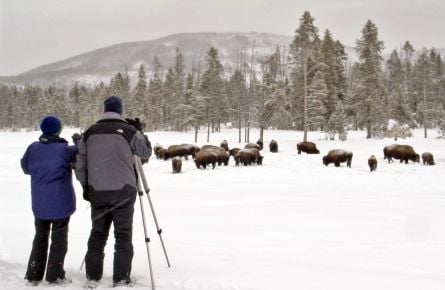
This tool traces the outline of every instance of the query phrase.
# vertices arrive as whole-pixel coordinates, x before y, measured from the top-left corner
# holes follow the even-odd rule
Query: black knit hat
[[[119,114],[122,115],[123,109],[123,103],[121,98],[117,96],[110,96],[106,98],[104,102],[104,112],[114,112]]]

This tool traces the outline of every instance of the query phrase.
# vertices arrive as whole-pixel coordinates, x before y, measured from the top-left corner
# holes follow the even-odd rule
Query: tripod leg
[[[147,230],[145,215],[144,209],[143,206],[143,200],[142,198],[143,192],[141,188],[139,179],[138,177],[137,190],[138,188],[138,193],[140,204],[142,217],[144,233],[148,260],[149,265],[151,282],[152,286],[152,290],[155,290],[155,285],[153,275],[152,263],[151,262],[149,247],[150,238],[148,237]]]
[[[168,257],[163,239],[161,233],[162,235],[162,230],[159,226],[154,208],[149,192],[150,192],[146,178],[143,170],[142,165],[140,158],[141,157],[135,156],[136,167],[139,175],[141,177],[144,188],[148,199],[151,210],[157,230],[157,232],[159,236],[163,250],[167,263],[168,267],[171,267],[170,262]]]

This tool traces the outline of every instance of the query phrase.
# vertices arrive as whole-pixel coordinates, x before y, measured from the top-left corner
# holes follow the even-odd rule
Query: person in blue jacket
[[[61,120],[54,116],[46,116],[41,122],[40,126],[42,133],[38,140],[29,145],[21,161],[21,166],[25,174],[31,175],[32,210],[35,217],[35,235],[25,277],[30,285],[37,286],[43,279],[46,266],[46,281],[52,284],[64,284],[72,281],[65,277],[64,260],[67,252],[68,238],[68,226],[70,217],[76,209],[76,201],[74,189],[72,183],[72,172],[71,165],[75,160],[77,152],[77,146],[68,146],[68,142],[59,136],[62,128]],[[49,232],[51,231],[51,247],[48,255]]]

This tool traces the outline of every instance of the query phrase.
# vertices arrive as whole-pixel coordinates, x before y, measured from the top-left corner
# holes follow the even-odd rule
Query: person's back
[[[102,118],[85,132],[82,141],[79,145],[79,151],[76,164],[76,176],[84,190],[84,198],[91,202],[92,229],[88,243],[88,250],[85,258],[87,287],[96,285],[103,275],[104,249],[112,222],[114,227],[115,245],[113,276],[113,285],[130,284],[131,265],[133,256],[132,231],[133,215],[137,189],[137,182],[134,155],[148,159],[151,154],[151,145],[147,138],[133,126],[122,119],[122,101],[119,97],[111,96],[104,101],[104,114]]]
[[[50,283],[66,283],[65,272],[63,268],[64,259],[67,251],[67,240],[69,220],[76,208],[75,194],[72,184],[71,164],[75,161],[77,150],[76,146],[68,146],[68,142],[59,136],[61,129],[61,123],[59,119],[53,116],[47,116],[42,120],[41,127],[43,133],[40,137],[38,142],[33,142],[27,149],[21,161],[21,165],[25,174],[29,174],[31,179],[32,208],[35,218],[35,223],[36,232],[25,278],[33,285],[37,285],[44,277],[48,247],[48,238],[51,230],[51,245],[46,272],[46,280]]]

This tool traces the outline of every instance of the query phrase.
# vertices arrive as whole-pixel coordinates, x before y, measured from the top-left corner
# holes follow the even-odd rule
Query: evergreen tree
[[[367,138],[370,138],[374,135],[381,133],[382,128],[385,123],[384,116],[384,109],[383,104],[384,102],[381,63],[382,59],[383,42],[378,39],[378,29],[369,19],[362,30],[362,36],[357,42],[356,49],[359,55],[358,76],[353,88],[353,105],[358,117],[358,125],[367,129]]]
[[[302,122],[304,133],[303,141],[307,141],[307,131],[308,127],[307,120],[307,99],[308,75],[315,67],[316,60],[318,57],[318,49],[317,44],[319,43],[318,30],[313,24],[314,20],[309,11],[305,11],[299,22],[299,26],[296,30],[293,42],[291,43],[290,52],[291,61],[294,66],[292,76],[293,74],[294,91],[297,95],[300,93],[298,88],[301,86],[302,90],[303,107],[302,118]],[[309,67],[312,63],[312,68]]]
[[[327,100],[329,96],[329,91],[325,83],[324,78],[324,73],[318,70],[313,79],[311,84],[308,88],[307,107],[307,126],[316,129],[321,127],[326,123],[325,115],[327,111],[324,104],[328,103]]]
[[[143,64],[141,64],[138,71],[138,80],[134,92],[134,96],[133,100],[134,104],[134,108],[133,117],[137,117],[143,120],[147,121],[146,117],[149,113],[149,107],[150,105],[147,92],[147,86],[145,69]]]

